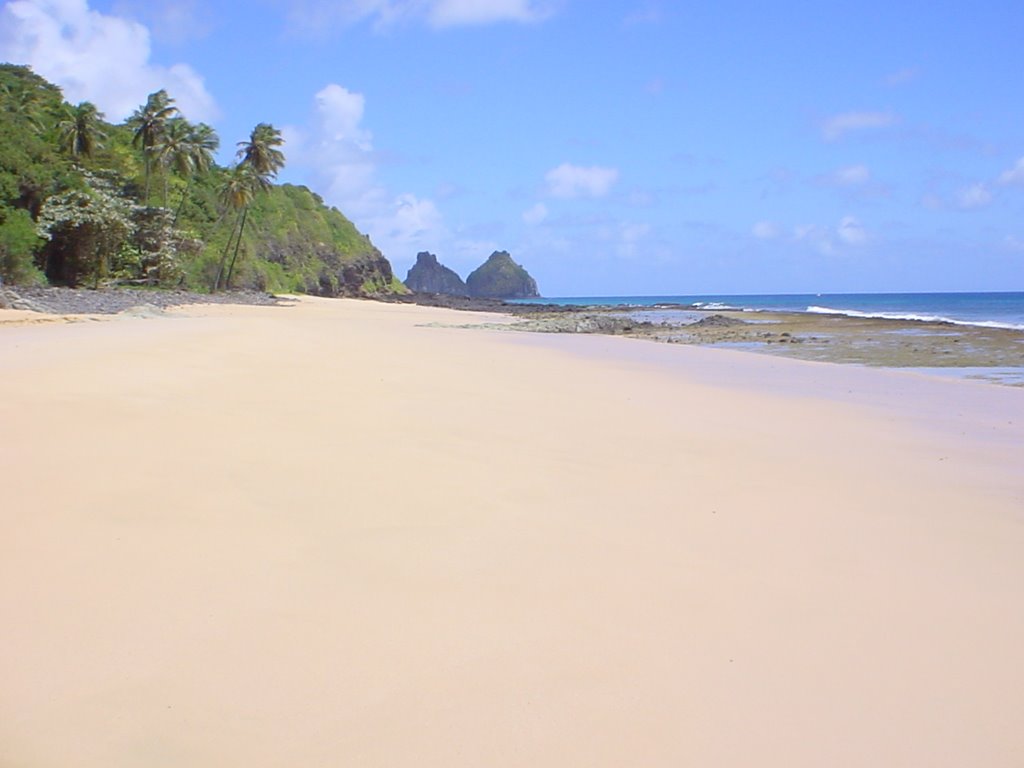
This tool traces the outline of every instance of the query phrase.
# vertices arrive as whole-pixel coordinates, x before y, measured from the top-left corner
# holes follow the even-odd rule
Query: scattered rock
[[[213,294],[204,294],[182,291],[148,290],[117,288],[107,288],[94,290],[81,288],[77,289],[54,287],[36,288],[20,287],[16,289],[7,287],[0,290],[0,307],[34,311],[39,313],[68,315],[81,314],[115,314],[142,307],[141,313],[157,314],[170,307],[192,304],[223,304],[278,305],[286,302],[268,293],[253,291],[236,291]]]

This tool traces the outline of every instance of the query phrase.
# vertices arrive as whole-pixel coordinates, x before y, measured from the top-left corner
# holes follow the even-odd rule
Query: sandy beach
[[[1024,755],[1024,388],[613,337],[537,335],[450,327],[467,319],[447,309],[304,297],[290,307],[190,306],[161,315],[44,323],[0,310],[0,766],[15,768],[182,766],[782,766],[1019,767]]]

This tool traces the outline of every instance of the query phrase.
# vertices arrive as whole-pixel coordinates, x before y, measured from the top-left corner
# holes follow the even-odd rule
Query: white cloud
[[[372,226],[379,230],[380,237],[391,245],[409,252],[421,250],[421,245],[430,243],[435,249],[439,233],[444,231],[443,218],[433,201],[426,199],[421,199],[411,193],[404,193],[397,196],[392,202],[391,209],[372,222]]]
[[[957,197],[957,203],[960,208],[965,209],[974,209],[986,206],[992,201],[992,194],[984,183],[976,183],[959,191]]]
[[[755,223],[752,229],[753,236],[757,238],[766,240],[775,238],[779,236],[780,231],[777,225],[769,221],[760,221]]]
[[[360,152],[370,152],[372,148],[372,134],[361,126],[365,111],[365,97],[361,94],[352,92],[337,84],[329,84],[315,95],[316,110],[320,120],[321,139],[333,143],[347,143]]]
[[[433,26],[440,27],[472,25],[483,25],[498,22],[510,21],[523,23],[541,20],[550,14],[550,9],[533,0],[435,0],[429,3],[428,19]]]
[[[0,9],[0,59],[31,66],[35,72],[61,86],[69,102],[92,101],[112,120],[122,120],[144,102],[149,93],[165,87],[186,116],[193,120],[213,120],[219,112],[200,75],[185,63],[166,67],[150,62],[151,50],[149,29],[139,23],[90,9],[87,0],[13,0]]]
[[[898,121],[896,116],[890,113],[876,112],[847,112],[827,118],[822,124],[822,133],[824,138],[829,141],[837,140],[852,132],[891,126]]]
[[[1004,184],[1024,184],[1024,157],[1018,159],[1014,166],[1001,174],[998,179],[999,183]]]
[[[585,167],[564,163],[546,173],[547,190],[550,195],[557,198],[598,197],[606,196],[619,177],[618,169],[597,166]]]
[[[310,128],[290,126],[283,129],[289,149],[290,166],[304,170],[311,186],[320,191],[326,202],[341,209],[361,231],[367,232],[389,259],[401,261],[421,250],[439,250],[439,246],[448,236],[441,213],[434,201],[406,192],[395,194],[386,189],[377,178],[377,164],[372,132],[364,126],[366,103],[363,95],[332,82],[315,94],[313,116]]]
[[[859,245],[867,241],[868,236],[866,231],[860,222],[854,216],[846,216],[841,219],[837,229],[837,236],[845,243],[851,245]]]
[[[503,22],[528,23],[542,21],[554,13],[557,0],[341,0],[294,0],[288,3],[289,17],[294,26],[306,31],[321,33],[335,24],[353,24],[366,20],[380,29],[399,22],[420,21],[436,28],[485,25]]]
[[[869,241],[869,233],[858,219],[850,214],[843,217],[835,227],[816,225],[799,225],[794,227],[792,231],[792,242],[807,244],[823,255],[832,257],[837,251],[837,245],[859,246]]]
[[[366,102],[361,94],[351,92],[338,84],[329,84],[315,95],[312,128],[308,131],[292,126],[283,129],[289,151],[289,163],[308,167],[316,188],[321,190],[325,199],[345,210],[348,216],[363,217],[378,209],[388,193],[376,183],[376,167],[371,133],[361,126]]]
[[[535,205],[523,212],[522,217],[523,221],[527,224],[533,226],[540,224],[547,218],[549,212],[546,206],[542,203],[537,202]]]

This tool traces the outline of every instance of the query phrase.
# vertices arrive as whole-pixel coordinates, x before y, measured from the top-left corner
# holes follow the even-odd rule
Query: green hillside
[[[165,92],[154,93],[123,125],[108,124],[92,104],[71,105],[64,101],[60,89],[21,66],[0,63],[0,276],[6,283],[80,285],[140,285],[210,291],[241,288],[335,296],[367,296],[406,291],[384,256],[344,215],[305,187],[273,183],[285,160],[280,132],[267,124],[259,124],[241,145],[237,164],[226,169],[212,161],[220,140],[209,126],[188,123]]]

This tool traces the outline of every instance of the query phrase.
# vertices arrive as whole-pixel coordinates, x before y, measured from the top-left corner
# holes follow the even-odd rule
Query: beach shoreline
[[[443,309],[352,300],[297,298],[288,306],[191,305],[152,316],[111,316],[108,321],[0,327],[0,465],[4,472],[0,554],[0,763],[38,767],[193,764],[540,765],[1017,766],[1023,757],[1024,672],[1018,662],[1023,639],[1024,390],[906,373],[594,335],[541,335],[462,327],[466,315]]]
[[[495,328],[533,333],[618,335],[662,343],[704,346],[777,355],[797,359],[900,369],[915,369],[924,374],[959,377],[1012,386],[1024,386],[1024,330],[930,320],[768,310],[753,312],[687,305],[656,304],[650,307],[592,306],[542,303],[521,303],[428,294],[408,294],[366,300],[392,304],[424,306],[455,311],[474,320],[451,325],[474,327],[489,324]],[[211,294],[139,289],[78,290],[50,288],[18,291],[7,289],[0,297],[0,307],[14,307],[0,315],[0,324],[91,321],[119,313],[152,314],[182,306],[210,304],[286,305],[295,298],[256,292],[231,292]],[[487,321],[486,315],[501,315],[501,320]]]

